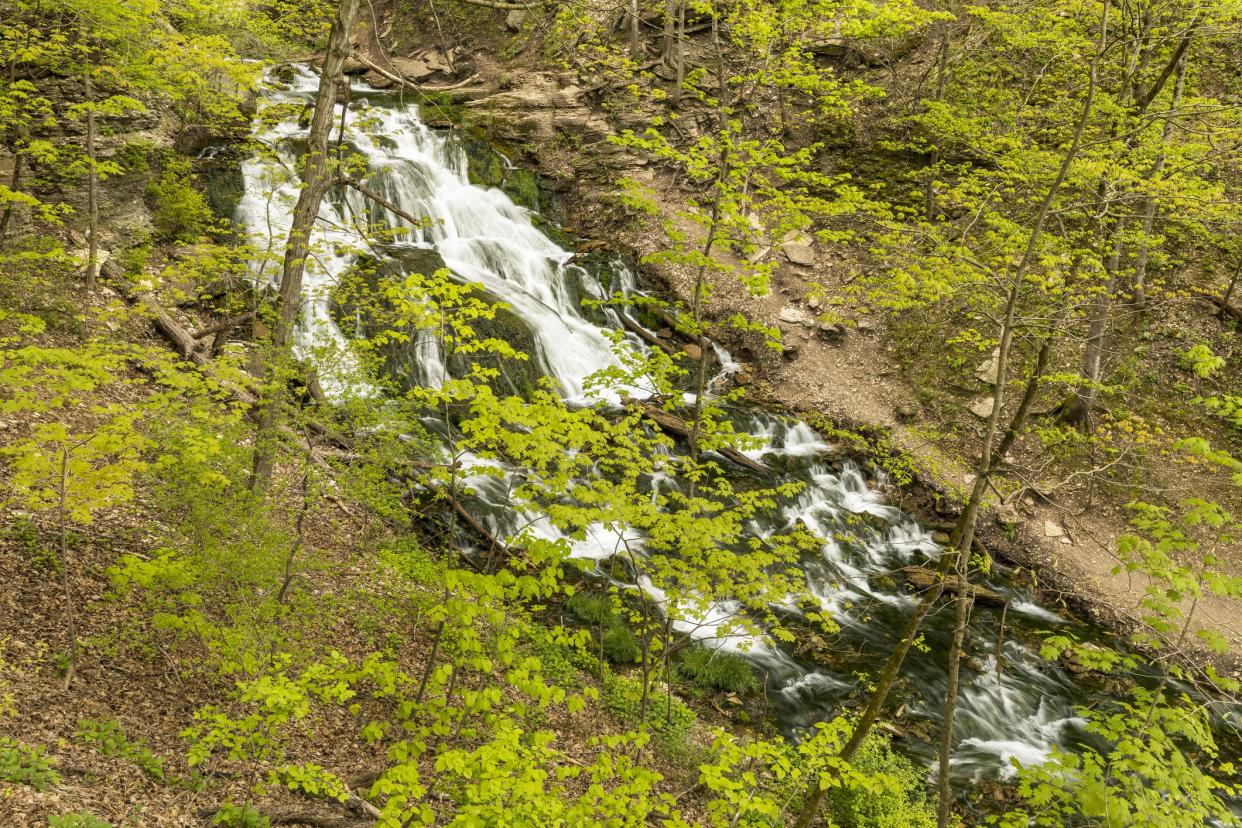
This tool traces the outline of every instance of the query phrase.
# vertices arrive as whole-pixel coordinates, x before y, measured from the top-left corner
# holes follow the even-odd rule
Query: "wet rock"
[[[395,85],[391,79],[374,71],[368,71],[363,77],[363,81],[368,85],[376,89],[388,89]]]
[[[982,419],[986,419],[992,415],[995,404],[995,399],[990,396],[982,399],[973,404],[969,409],[972,414]]]
[[[735,372],[733,376],[734,383],[739,386],[749,386],[753,381],[753,376],[749,370],[743,368]]]

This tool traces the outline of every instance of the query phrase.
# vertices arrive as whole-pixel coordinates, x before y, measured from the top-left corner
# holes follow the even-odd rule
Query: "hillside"
[[[521,4],[508,2],[251,4],[0,2],[0,492],[0,824],[23,826],[735,826],[1236,825],[1237,657],[1242,652],[1239,421],[1238,71],[1233,53],[1242,13],[1237,3],[815,3]]]

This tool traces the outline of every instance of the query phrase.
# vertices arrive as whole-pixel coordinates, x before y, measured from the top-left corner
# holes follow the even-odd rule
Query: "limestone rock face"
[[[607,140],[614,133],[608,122],[583,100],[583,89],[575,84],[562,85],[561,79],[549,73],[536,73],[524,78],[516,87],[470,101],[466,105],[471,111],[489,121],[497,134],[504,139],[525,142],[552,142],[560,135],[578,136],[584,148],[590,147],[598,158],[609,160],[621,160],[626,151]]]

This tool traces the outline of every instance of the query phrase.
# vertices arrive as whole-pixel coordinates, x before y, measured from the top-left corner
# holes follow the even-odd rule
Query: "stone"
[[[975,376],[978,380],[988,385],[995,385],[998,379],[999,361],[999,349],[994,349],[990,357],[979,365],[976,369]]]
[[[1072,540],[1067,537],[1060,537],[1060,543],[1067,545],[1072,545]]]
[[[696,361],[700,360],[702,357],[702,353],[701,349],[697,344],[691,343],[687,343],[682,346],[682,352],[690,359]]]
[[[815,247],[808,236],[797,235],[792,238],[786,236],[785,241],[781,243],[781,251],[785,253],[785,257],[792,263],[799,264],[803,267],[811,267],[815,262]]]
[[[814,311],[818,311],[822,306],[822,300],[817,296],[811,296],[807,301],[808,308]]]
[[[788,361],[794,361],[799,356],[799,349],[797,345],[785,345],[782,349],[781,354],[784,359]]]
[[[815,327],[820,338],[829,341],[838,341],[846,337],[847,329],[843,323],[816,322]]]
[[[933,542],[941,546],[947,546],[951,541],[951,536],[947,533],[943,531],[938,531],[933,533],[932,538]]]
[[[758,247],[747,256],[748,260],[753,263],[763,261],[771,252],[771,246],[761,246],[763,247]]]
[[[989,396],[978,401],[969,408],[970,412],[981,419],[986,419],[991,416],[995,403],[995,399]]]
[[[1045,519],[1043,527],[1045,536],[1051,538],[1059,538],[1064,537],[1065,533],[1064,529],[1054,521]]]
[[[667,327],[663,327],[658,329],[656,333],[657,337],[663,340],[669,340],[673,338],[673,333],[671,329]]]
[[[369,86],[376,89],[388,89],[395,85],[391,79],[374,71],[368,71],[363,77],[363,81]]]
[[[895,416],[898,421],[904,423],[909,422],[917,416],[918,410],[913,404],[907,403],[902,403],[897,405],[894,411]]]
[[[1003,526],[1013,526],[1019,524],[1022,519],[1015,506],[1011,503],[1006,503],[997,510],[995,517],[996,522]]]
[[[745,386],[750,385],[753,381],[753,376],[749,370],[743,368],[736,371],[733,376],[734,383],[739,386]]]
[[[413,81],[422,81],[432,76],[435,71],[427,62],[421,59],[409,58],[397,58],[392,61],[393,66],[399,74]]]
[[[855,327],[859,332],[866,333],[873,331],[875,327],[874,323],[868,319],[857,320]]]
[[[515,9],[508,12],[505,19],[505,24],[510,31],[516,32],[520,31],[526,20],[527,14],[526,10]]]
[[[805,312],[795,307],[787,306],[778,313],[778,320],[790,324],[806,324],[809,320]]]

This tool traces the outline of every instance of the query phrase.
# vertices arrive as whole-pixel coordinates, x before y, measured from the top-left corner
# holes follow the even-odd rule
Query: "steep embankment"
[[[900,465],[934,493],[927,504],[932,522],[953,519],[969,491],[983,418],[973,412],[987,409],[987,354],[979,356],[979,369],[946,367],[947,351],[930,319],[921,335],[911,333],[919,319],[850,308],[851,287],[865,263],[862,248],[794,236],[770,240],[756,255],[776,265],[769,294],[757,299],[737,285],[721,285],[711,297],[707,316],[719,320],[740,312],[759,323],[780,328],[785,346],[780,354],[762,346],[753,335],[720,334],[743,367],[737,378],[757,398],[868,436],[863,442],[878,455],[898,454]],[[591,240],[586,246],[648,255],[669,248],[666,224],[698,232],[678,215],[692,194],[670,169],[610,142],[621,130],[647,127],[643,109],[617,105],[599,78],[541,69],[550,20],[495,14],[494,27],[472,26],[454,53],[455,64],[426,71],[440,35],[406,22],[400,42],[371,43],[373,61],[390,64],[408,51],[416,63],[411,82],[447,88],[463,82],[476,88],[457,96],[456,116],[507,139],[542,174],[568,230]],[[1152,581],[1126,567],[1117,550],[1132,515],[1124,506],[1140,492],[1152,492],[1170,504],[1203,491],[1193,471],[1123,448],[1121,460],[1096,460],[1093,452],[1065,460],[1041,442],[1039,421],[1014,444],[1008,458],[1016,473],[989,497],[980,534],[990,550],[1026,569],[1049,595],[1076,605],[1115,628],[1130,630],[1142,625],[1141,601]],[[1235,601],[1207,594],[1194,605],[1195,621],[1229,642],[1228,667],[1242,654],[1242,615]],[[660,215],[639,217],[619,204],[617,180],[630,176],[655,194]],[[1189,330],[1218,328],[1208,303],[1192,297],[1168,308],[1171,324]],[[646,274],[675,298],[688,302],[694,278],[689,267],[649,266]],[[859,128],[853,144],[839,145],[833,166],[851,165],[850,155],[870,153],[867,140],[878,141],[877,127]],[[927,44],[904,53],[894,75],[917,74],[929,60]],[[1236,549],[1221,548],[1225,572],[1242,575],[1242,558]],[[1158,370],[1178,372],[1177,354],[1170,350]],[[1054,409],[1058,400],[1042,395],[1035,409]],[[1182,401],[1166,397],[1155,404],[1175,411]],[[1147,418],[1174,432],[1178,426],[1156,415]],[[816,318],[828,310],[840,321],[825,325]],[[843,63],[844,72],[865,75],[856,63]],[[690,136],[703,125],[685,119]]]

